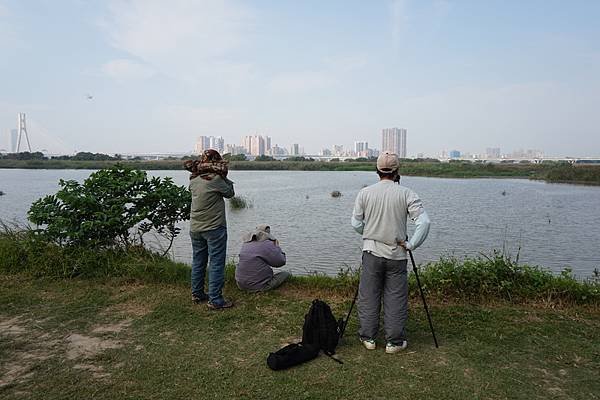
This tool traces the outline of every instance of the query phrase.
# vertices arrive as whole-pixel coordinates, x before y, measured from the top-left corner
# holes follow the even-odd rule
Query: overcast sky
[[[406,127],[408,153],[435,155],[445,148],[477,153],[499,146],[503,152],[534,147],[552,155],[600,156],[600,1],[347,1],[230,1],[136,0],[108,1],[60,0],[0,0],[0,149],[8,147],[8,132],[16,126],[17,113],[26,111],[33,150],[47,149],[54,152],[88,151],[114,153],[191,151],[198,135],[222,135],[227,143],[240,143],[241,136],[256,133],[270,136],[280,147],[298,143],[310,154],[339,143],[349,147],[356,140],[368,140],[370,147],[380,148],[382,127]]]

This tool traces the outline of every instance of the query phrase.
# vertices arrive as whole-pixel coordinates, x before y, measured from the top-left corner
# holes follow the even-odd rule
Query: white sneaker
[[[387,354],[393,354],[398,352],[407,348],[407,341],[403,340],[401,344],[397,344],[397,345],[390,342],[389,341],[386,345],[386,349],[385,350]]]
[[[368,350],[375,350],[376,348],[376,343],[374,339],[366,339],[360,338],[360,340],[364,347]]]

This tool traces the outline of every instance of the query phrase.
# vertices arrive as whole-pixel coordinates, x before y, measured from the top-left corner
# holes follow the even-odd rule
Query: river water
[[[418,263],[433,261],[443,256],[489,255],[495,249],[519,258],[519,262],[543,266],[557,273],[569,266],[579,278],[590,277],[594,268],[600,268],[600,187],[554,184],[517,179],[459,179],[403,177],[401,183],[419,194],[433,223],[428,240],[414,253]],[[248,198],[252,207],[240,210],[227,209],[228,231],[228,257],[235,258],[239,250],[241,234],[261,223],[269,224],[288,257],[287,269],[297,274],[317,273],[336,274],[340,269],[355,268],[359,265],[361,240],[349,224],[355,196],[361,188],[377,181],[375,172],[231,171],[229,176],[235,183],[236,194]],[[6,193],[0,197],[0,219],[6,222],[26,223],[26,214],[32,202],[42,196],[57,192],[59,179],[84,180],[92,171],[87,170],[0,170],[0,190]],[[182,223],[183,232],[176,240],[172,253],[176,260],[190,263],[191,249],[187,223]],[[184,171],[149,171],[150,175],[171,176],[177,184],[187,185],[188,173]],[[341,191],[342,197],[330,197],[333,190]]]

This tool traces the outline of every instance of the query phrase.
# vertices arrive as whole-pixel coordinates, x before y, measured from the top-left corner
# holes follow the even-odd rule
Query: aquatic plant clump
[[[250,203],[245,197],[239,196],[234,196],[229,200],[229,204],[232,209],[243,209],[248,208],[250,207]]]

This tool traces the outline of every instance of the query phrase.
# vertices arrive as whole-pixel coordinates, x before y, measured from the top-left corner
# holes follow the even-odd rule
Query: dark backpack
[[[308,313],[305,316],[305,321],[303,327],[302,343],[314,346],[322,350],[326,355],[331,356],[335,354],[335,350],[339,340],[340,330],[340,325],[333,315],[328,304],[320,300],[314,299]]]

